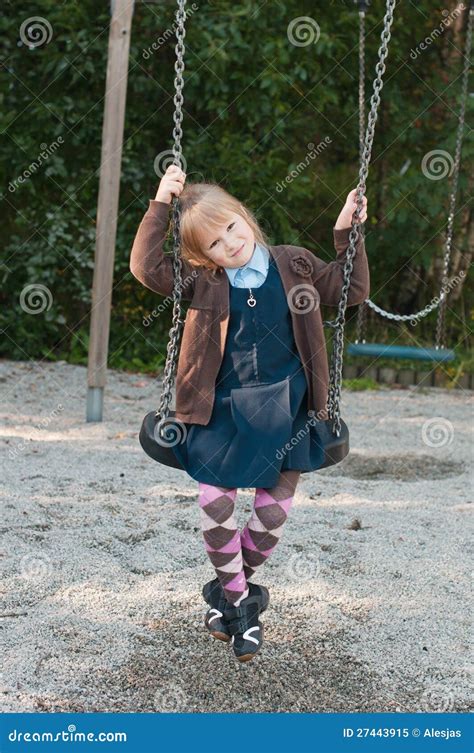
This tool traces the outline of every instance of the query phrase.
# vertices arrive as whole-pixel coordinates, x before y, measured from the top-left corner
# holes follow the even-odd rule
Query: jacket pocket
[[[197,310],[213,310],[213,306],[208,302],[204,301],[192,301],[189,306],[188,308],[190,309]]]
[[[215,379],[215,373],[218,363],[218,359],[216,351],[216,335],[214,323],[215,317],[213,311],[197,308],[190,308],[187,313],[181,344],[177,368],[176,383],[176,404],[179,411],[191,415],[197,412],[199,403],[211,406]]]

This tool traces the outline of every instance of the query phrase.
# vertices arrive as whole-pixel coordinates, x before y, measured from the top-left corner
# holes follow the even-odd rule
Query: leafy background
[[[333,2],[316,9],[313,1],[259,2],[202,2],[187,22],[183,148],[189,180],[217,181],[253,209],[273,243],[294,243],[308,248],[327,261],[333,259],[332,228],[349,190],[358,184],[358,18],[353,2]],[[42,1],[7,3],[1,20],[3,51],[1,110],[2,232],[2,356],[17,359],[40,358],[85,363],[87,358],[109,19],[109,3]],[[366,233],[371,272],[371,298],[386,309],[406,314],[425,306],[438,291],[449,194],[449,180],[427,180],[420,167],[424,155],[435,148],[454,153],[459,101],[463,23],[450,26],[414,61],[409,54],[457,4],[403,0],[397,6],[367,189],[369,212]],[[143,53],[173,25],[175,2],[137,2],[133,18],[114,280],[109,362],[112,367],[153,370],[163,363],[170,320],[167,312],[145,330],[141,321],[162,299],[134,280],[128,266],[134,234],[159,181],[153,166],[156,155],[172,146],[175,42],[173,36],[147,58]],[[472,98],[468,106],[453,252],[456,270],[467,268],[472,254],[472,213],[467,202],[472,191]],[[465,369],[471,368],[469,292],[466,284],[455,289],[448,303],[447,340]],[[370,322],[369,340],[433,345],[436,314],[412,328],[393,326],[378,318]],[[367,101],[370,96],[384,9],[382,0],[373,0],[367,15]],[[44,16],[52,26],[53,36],[48,45],[29,50],[20,40],[20,23],[32,16]],[[297,16],[314,17],[322,31],[317,44],[300,47],[289,44],[286,27]],[[25,314],[20,305],[20,292],[32,282],[48,286],[54,305],[39,316]],[[328,136],[333,143],[279,194],[275,187],[308,154],[308,143],[318,144]],[[43,144],[50,144],[60,137],[64,142],[32,176],[12,192],[8,187],[37,157]],[[356,308],[348,309],[347,340],[353,340]],[[323,312],[326,318],[335,316],[333,309]]]

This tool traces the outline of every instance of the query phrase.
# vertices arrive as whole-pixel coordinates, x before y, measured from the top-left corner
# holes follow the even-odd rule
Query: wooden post
[[[100,172],[96,233],[95,260],[93,283],[88,368],[87,421],[102,421],[103,395],[106,380],[116,234],[120,184],[122,151],[131,28],[135,0],[111,0],[111,20],[109,34],[108,55]]]

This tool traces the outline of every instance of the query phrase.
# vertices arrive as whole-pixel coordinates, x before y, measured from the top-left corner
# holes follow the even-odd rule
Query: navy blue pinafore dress
[[[172,448],[190,477],[204,483],[235,488],[270,488],[275,486],[282,470],[293,469],[305,472],[318,469],[323,463],[324,453],[317,437],[314,418],[307,413],[307,383],[294,338],[291,315],[282,281],[274,258],[270,255],[267,277],[262,285],[251,290],[257,305],[248,306],[249,288],[230,287],[228,331],[223,359],[216,381],[214,405],[209,423],[205,425],[187,423],[185,440]]]

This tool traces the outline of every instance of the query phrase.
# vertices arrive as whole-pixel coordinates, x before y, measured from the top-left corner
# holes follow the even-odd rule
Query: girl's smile
[[[232,254],[232,258],[238,255],[243,248],[245,244],[242,244],[242,245],[236,252]]]

